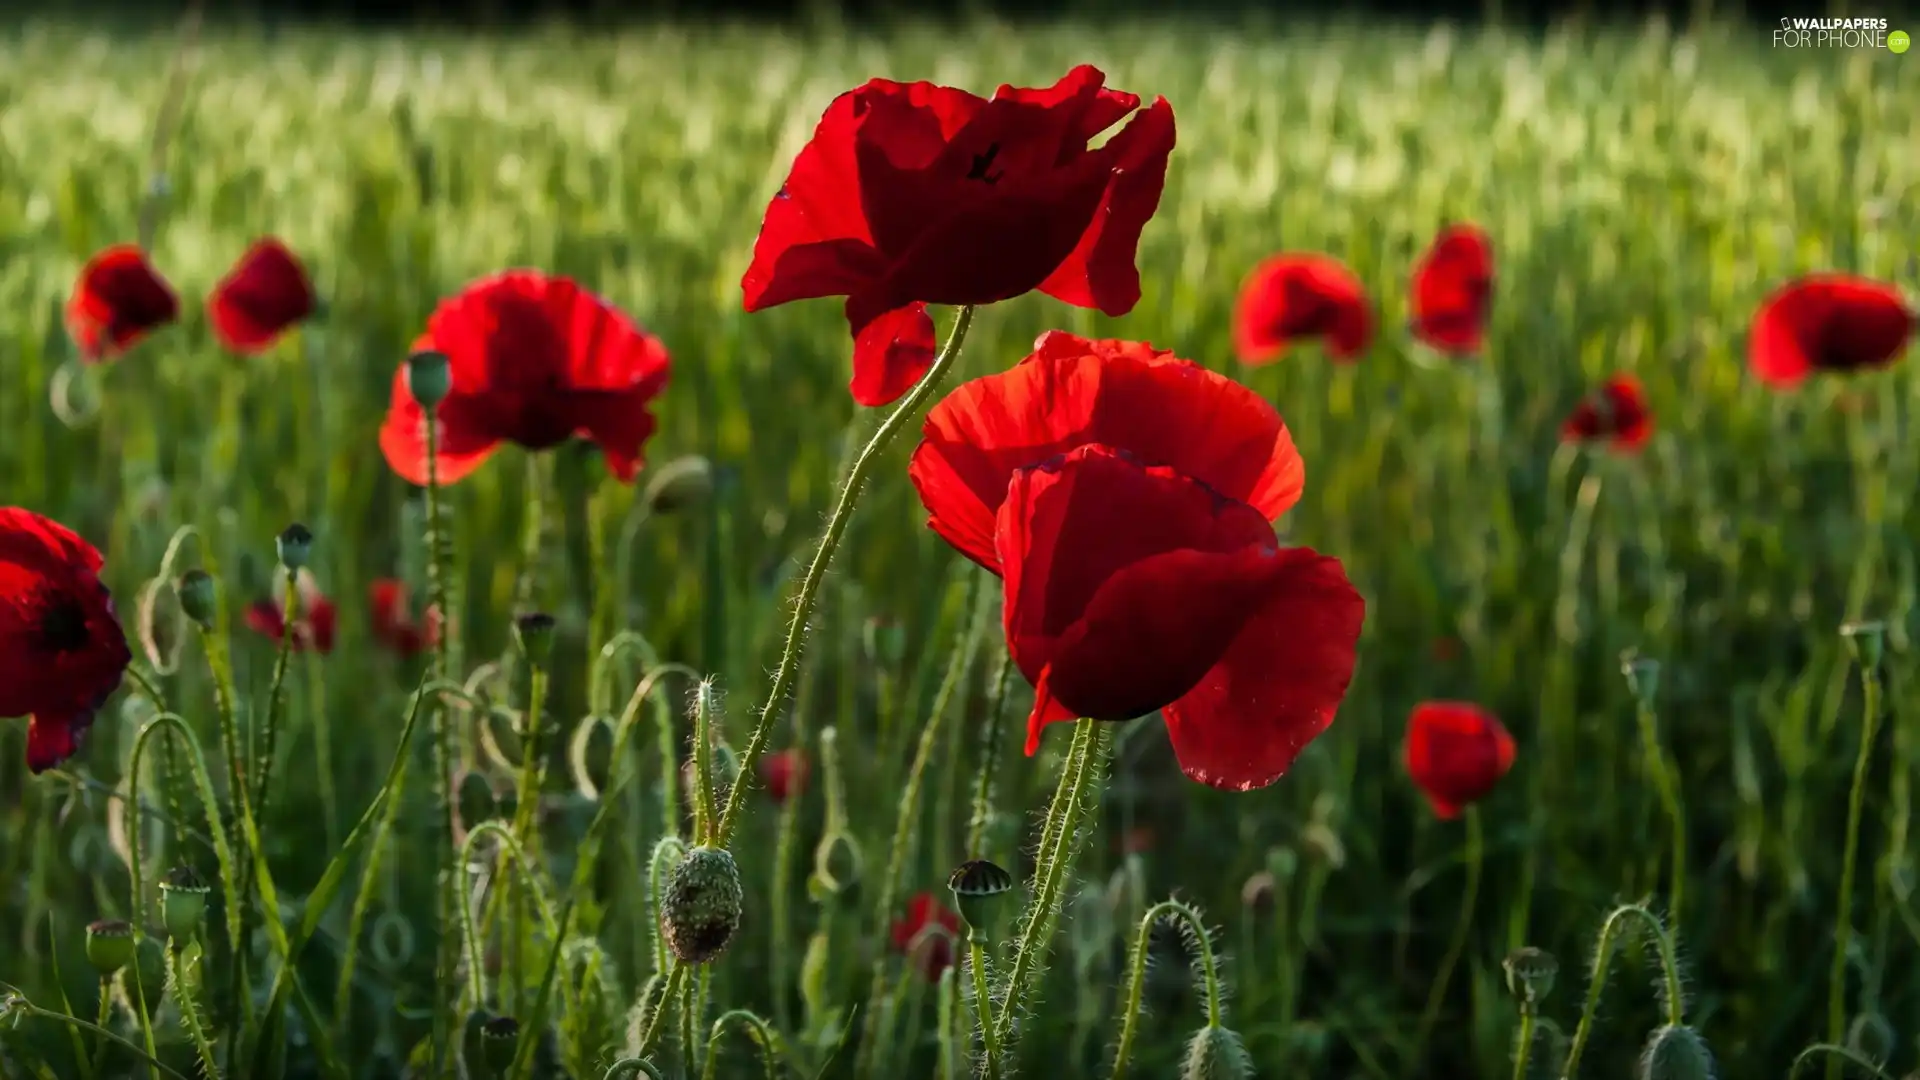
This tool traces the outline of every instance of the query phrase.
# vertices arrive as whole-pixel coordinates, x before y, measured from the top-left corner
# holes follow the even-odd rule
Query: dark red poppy
[[[657,425],[648,408],[668,382],[670,358],[664,344],[570,279],[516,269],[477,282],[438,306],[413,351],[436,350],[449,358],[453,389],[436,410],[440,430],[437,478],[441,484],[454,483],[476,469],[504,441],[532,450],[548,449],[579,435],[598,445],[613,475],[630,484],[643,464],[643,447]],[[425,415],[409,391],[404,363],[395,373],[387,417],[380,436],[381,448],[394,472],[414,485],[428,482]]]
[[[1488,794],[1513,765],[1516,753],[1514,741],[1498,719],[1478,705],[1441,701],[1421,703],[1410,716],[1404,749],[1408,776],[1429,800],[1438,818],[1457,818],[1463,809]]]
[[[156,329],[174,321],[178,315],[178,298],[137,245],[125,244],[103,249],[85,264],[68,302],[65,315],[68,331],[86,362],[101,362],[118,356]]]
[[[98,576],[104,560],[99,551],[66,528],[29,510],[0,507],[0,717],[28,716],[27,760],[30,771],[37,774],[74,755],[94,716],[120,684],[132,657],[108,590]]]
[[[768,754],[761,759],[759,769],[763,781],[766,785],[770,798],[777,803],[785,803],[788,799],[797,797],[805,791],[810,775],[810,762],[802,751],[794,748]]]
[[[268,237],[254,242],[207,299],[207,313],[217,338],[226,348],[239,353],[260,353],[270,348],[286,330],[313,314],[316,299],[305,270],[289,249],[276,238]]]
[[[1631,375],[1615,375],[1575,408],[1562,427],[1562,440],[1569,442],[1603,442],[1621,452],[1635,452],[1642,448],[1653,434],[1653,422],[1639,381]]]
[[[411,657],[438,645],[442,628],[441,616],[438,606],[429,606],[423,616],[417,619],[412,615],[407,585],[398,579],[384,578],[373,582],[370,588],[370,612],[373,636],[376,642],[402,657]]]
[[[1791,389],[1816,372],[1852,372],[1888,367],[1900,359],[1915,328],[1916,316],[1894,285],[1841,273],[1808,274],[1781,287],[1767,297],[1753,320],[1748,343],[1749,367],[1763,382],[1778,389]]]
[[[1049,88],[1000,87],[991,100],[941,85],[873,80],[834,99],[769,206],[742,287],[747,312],[805,299],[844,295],[846,317],[855,341],[851,390],[860,405],[885,405],[916,382],[932,361],[933,330],[922,304],[985,304],[1039,290],[1063,302],[1117,316],[1131,311],[1141,296],[1136,254],[1141,229],[1157,209],[1175,136],[1174,113],[1163,97],[1139,112],[1139,96],[1105,88],[1102,71],[1082,64]],[[1131,114],[1133,119],[1097,150],[1088,142]]]
[[[1459,224],[1445,227],[1417,263],[1411,285],[1411,328],[1416,337],[1435,349],[1457,356],[1480,353],[1484,345],[1491,305],[1494,273],[1491,242],[1486,233],[1471,224]]]
[[[945,908],[932,893],[923,892],[916,895],[909,901],[905,917],[894,922],[891,928],[891,936],[894,947],[916,963],[929,982],[937,981],[954,960],[954,943],[961,931],[962,924],[958,914]]]
[[[969,558],[997,574],[1002,566],[995,549],[996,520],[1014,472],[1084,445],[1101,444],[1123,450],[1146,465],[1167,465],[1275,521],[1298,501],[1304,485],[1304,466],[1284,423],[1272,405],[1242,384],[1145,343],[1087,339],[1051,330],[1037,340],[1034,352],[1012,369],[970,381],[951,392],[930,411],[908,470],[935,531]]]
[[[297,652],[312,649],[322,654],[329,654],[334,648],[337,620],[337,606],[321,593],[307,572],[302,571],[298,579],[299,608],[293,627],[292,649]],[[245,623],[255,631],[277,642],[281,640],[286,631],[282,605],[278,599],[260,599],[245,610]]]
[[[1332,360],[1355,362],[1371,343],[1374,326],[1373,313],[1362,283],[1344,263],[1329,255],[1314,253],[1285,253],[1265,259],[1254,268],[1242,286],[1233,320],[1236,352],[1242,361],[1254,365],[1278,359],[1291,345],[1304,340],[1320,340]]]

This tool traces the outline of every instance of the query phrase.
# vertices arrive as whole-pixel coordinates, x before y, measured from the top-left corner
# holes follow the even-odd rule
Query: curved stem
[[[1655,714],[1650,703],[1643,702],[1637,706],[1638,724],[1647,770],[1655,784],[1657,795],[1670,822],[1672,832],[1671,875],[1668,910],[1668,920],[1678,927],[1680,922],[1685,885],[1687,836],[1684,804],[1673,769],[1659,741]]]
[[[733,785],[713,838],[714,846],[724,847],[744,806],[746,792],[772,730],[797,676],[802,643],[830,562],[850,522],[852,512],[868,476],[886,448],[944,380],[958,358],[974,313],[973,306],[961,306],[947,341],[926,374],[887,417],[857,457],[801,585],[778,666],[764,706],[740,760],[740,781]]]
[[[1852,934],[1852,904],[1865,791],[1877,732],[1880,703],[1880,682],[1877,670],[1872,665],[1862,664],[1863,723],[1848,801],[1848,810],[1835,931],[1835,949],[1829,977],[1828,999],[1829,1043],[1840,1044],[1845,1039],[1847,971]],[[1837,1077],[1840,1063],[1838,1059],[1829,1059],[1828,1077]]]
[[[675,959],[671,960],[660,999],[660,1004],[649,1016],[647,1025],[641,1034],[640,1044],[636,1049],[638,1053],[643,1055],[650,1051],[661,1032],[662,1022],[684,986],[689,968]]]
[[[1197,909],[1177,900],[1169,899],[1157,903],[1144,912],[1138,923],[1130,955],[1127,989],[1122,1002],[1124,1013],[1110,1080],[1123,1080],[1129,1065],[1138,1019],[1141,1014],[1147,961],[1153,928],[1163,920],[1182,922],[1198,944],[1202,965],[1203,998],[1206,1010],[1206,1027],[1218,1029],[1223,1026],[1222,994],[1211,935]]]
[[[965,852],[968,858],[983,858],[987,832],[993,817],[994,785],[1001,753],[1002,739],[1007,717],[1008,692],[1015,669],[1009,651],[1001,648],[992,681],[980,743],[980,758],[973,791]]]
[[[16,999],[13,1005],[30,1017],[62,1023],[93,1034],[99,1038],[113,1042],[125,1050],[146,1062],[149,1068],[157,1071],[174,1080],[188,1080],[183,1075],[168,1066],[151,1052],[151,1045],[145,1050],[109,1030],[84,1020],[42,1008],[27,1001]]]
[[[647,1060],[637,1057],[619,1059],[611,1065],[602,1080],[631,1080],[635,1077],[643,1075],[652,1080],[664,1080],[661,1073]]]
[[[1662,968],[1662,993],[1666,1023],[1670,1026],[1680,1027],[1684,1019],[1684,1002],[1673,944],[1662,922],[1645,908],[1637,904],[1627,904],[1616,908],[1603,923],[1597,940],[1589,984],[1580,1019],[1571,1042],[1561,1073],[1561,1080],[1571,1080],[1576,1074],[1585,1045],[1591,1035],[1617,943],[1618,928],[1629,918],[1644,922],[1654,937]]]
[[[549,937],[556,935],[556,921],[550,903],[526,851],[508,826],[496,819],[477,824],[469,831],[461,847],[456,867],[470,866],[478,840],[484,836],[492,836],[512,858],[519,882],[533,898],[536,910]],[[468,955],[468,991],[471,997],[470,1005],[477,1008],[485,1003],[483,972],[478,937],[470,905],[462,901],[456,907]]]
[[[1464,950],[1471,931],[1484,858],[1484,835],[1477,808],[1469,806],[1465,809],[1466,839],[1466,878],[1458,917],[1452,938],[1433,983],[1415,1037],[1412,1055],[1417,1060],[1423,1051],[1443,1005],[1452,973]]]
[[[1787,1079],[1792,1080],[1799,1075],[1803,1067],[1817,1057],[1827,1057],[1830,1062],[1850,1064],[1878,1080],[1892,1080],[1891,1076],[1874,1062],[1848,1047],[1827,1043],[1821,1043],[1806,1047],[1793,1061]]]

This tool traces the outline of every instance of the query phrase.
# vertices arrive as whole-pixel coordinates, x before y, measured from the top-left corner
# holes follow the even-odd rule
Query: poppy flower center
[[[86,612],[76,600],[63,595],[56,595],[47,598],[36,627],[35,644],[44,651],[57,654],[80,651],[88,646],[91,639]]]
[[[1004,170],[992,171],[993,162],[1002,147],[996,142],[989,144],[985,151],[974,155],[966,179],[972,181],[980,181],[992,187],[1004,174]]]

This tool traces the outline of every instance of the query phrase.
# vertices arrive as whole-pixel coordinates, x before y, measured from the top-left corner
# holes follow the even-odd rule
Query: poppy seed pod
[[[188,940],[199,928],[207,907],[210,889],[189,866],[180,866],[168,872],[160,882],[162,922],[170,936],[177,940]]]
[[[520,615],[514,620],[513,629],[514,637],[523,655],[533,664],[543,664],[551,657],[556,622],[553,616],[539,611]]]
[[[297,571],[307,566],[310,558],[314,535],[305,525],[296,522],[286,527],[276,538],[276,550],[280,563],[290,571]]]
[[[1879,666],[1884,653],[1885,624],[1877,620],[1846,623],[1839,629],[1854,659],[1863,669],[1872,670]]]
[[[687,455],[668,462],[653,472],[643,492],[642,502],[653,514],[670,514],[704,502],[712,493],[714,481],[712,464],[700,455]]]
[[[131,926],[127,922],[115,920],[103,920],[91,923],[86,929],[85,953],[88,961],[102,977],[112,976],[134,960],[136,949]]]
[[[1694,1029],[1688,1026],[1665,1025],[1655,1031],[1647,1043],[1639,1064],[1639,1080],[1713,1080],[1715,1073],[1713,1056],[1706,1043]]]
[[[410,354],[405,363],[407,391],[423,409],[431,410],[448,396],[452,387],[451,365],[445,354],[430,349]]]
[[[1642,707],[1651,708],[1658,695],[1661,666],[1658,660],[1641,655],[1635,650],[1629,649],[1622,652],[1620,661],[1622,674],[1626,680],[1630,691]]]
[[[1509,991],[1527,1007],[1536,1006],[1551,993],[1558,971],[1558,962],[1552,954],[1535,947],[1523,947],[1509,954],[1503,962]]]
[[[204,630],[212,630],[216,608],[215,582],[209,573],[200,569],[193,569],[182,575],[175,583],[175,592],[182,611],[196,624]]]
[[[971,935],[984,941],[992,924],[991,918],[1000,906],[1000,899],[1014,889],[1014,879],[1008,871],[988,860],[977,859],[962,863],[949,877],[948,886],[955,896],[958,909]]]
[[[481,1025],[480,1034],[481,1053],[484,1065],[492,1076],[506,1076],[511,1067],[515,1056],[521,1028],[520,1022],[510,1016],[498,1016],[487,1020]]]
[[[1189,1041],[1181,1075],[1182,1080],[1245,1080],[1253,1076],[1252,1061],[1239,1036],[1229,1029],[1217,1026],[1208,1026],[1198,1031]]]
[[[703,846],[690,849],[673,871],[661,903],[661,930],[670,948],[682,962],[702,965],[722,954],[740,924],[744,898],[738,869],[731,854],[723,849]]]

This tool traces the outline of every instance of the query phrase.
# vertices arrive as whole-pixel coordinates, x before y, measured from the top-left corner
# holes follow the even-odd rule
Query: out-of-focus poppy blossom
[[[771,799],[776,803],[783,803],[804,793],[810,776],[810,762],[802,751],[794,748],[766,754],[760,761],[759,771]]]
[[[85,264],[69,299],[65,315],[68,331],[86,362],[102,362],[122,354],[153,331],[176,320],[179,308],[177,296],[148,260],[144,252],[136,245],[124,244],[103,249]]]
[[[293,626],[292,649],[296,651],[314,650],[322,654],[329,654],[334,648],[337,620],[337,606],[321,592],[307,571],[302,570],[297,578],[298,608]],[[286,634],[286,626],[282,605],[278,599],[260,599],[245,610],[245,622],[253,630],[277,642]]]
[[[1145,343],[1089,339],[1051,330],[1037,339],[1034,352],[1012,369],[964,383],[936,404],[923,423],[923,438],[910,463],[909,475],[929,515],[928,525],[963,554],[998,575],[1002,566],[995,548],[996,520],[1014,472],[1084,445],[1100,444],[1123,450],[1145,465],[1169,465],[1226,497],[1247,504],[1268,520],[1276,520],[1297,502],[1304,486],[1304,465],[1279,414],[1270,403],[1240,383]]]
[[[1239,294],[1234,317],[1234,340],[1239,359],[1252,365],[1278,359],[1292,344],[1309,339],[1322,341],[1329,356],[1336,361],[1354,362],[1365,352],[1373,337],[1374,317],[1363,285],[1347,266],[1332,256],[1316,253],[1284,253],[1261,261],[1247,277]]]
[[[1603,442],[1620,451],[1633,452],[1642,449],[1653,433],[1653,422],[1639,381],[1631,375],[1617,375],[1610,378],[1597,390],[1575,408],[1562,427],[1563,442]]]
[[[1749,367],[1760,380],[1779,390],[1793,389],[1815,372],[1854,372],[1888,367],[1900,359],[1915,328],[1916,316],[1894,285],[1841,273],[1807,275],[1784,285],[1766,297],[1754,319],[1748,339]]]
[[[850,390],[861,405],[879,406],[897,399],[923,375],[933,359],[933,328],[924,304],[988,304],[1038,290],[1063,302],[1117,316],[1131,311],[1141,296],[1135,256],[1141,231],[1158,206],[1175,137],[1174,113],[1163,97],[1139,112],[1139,96],[1106,88],[1102,71],[1082,64],[1049,88],[1000,87],[991,100],[941,85],[873,80],[834,99],[768,207],[742,287],[749,313],[802,299],[841,296],[855,345]],[[1131,115],[1131,119],[1102,146],[1090,150],[1089,141]]]
[[[0,717],[29,716],[26,757],[30,772],[39,773],[74,755],[97,712],[119,686],[132,656],[108,590],[98,576],[104,561],[99,551],[65,527],[25,509],[0,507]]]
[[[410,608],[409,590],[403,581],[388,578],[375,580],[370,587],[370,612],[372,633],[375,641],[401,657],[411,657],[438,645],[442,628],[439,607],[430,605],[421,619],[415,619]]]
[[[207,313],[217,339],[228,349],[245,355],[268,350],[286,330],[313,314],[316,300],[307,274],[292,252],[276,238],[268,237],[255,241],[207,298]]]
[[[894,922],[891,928],[891,937],[894,947],[916,963],[928,981],[935,982],[954,961],[954,943],[960,932],[962,924],[958,914],[944,907],[932,893],[923,892],[916,895],[909,901],[905,917]]]
[[[1491,242],[1486,233],[1474,225],[1458,224],[1443,229],[1417,263],[1413,274],[1410,300],[1412,333],[1420,340],[1439,351],[1457,355],[1478,354],[1484,346],[1492,298],[1494,274]]]
[[[412,351],[436,350],[448,357],[453,386],[436,411],[439,427],[437,480],[446,485],[470,475],[503,441],[536,451],[554,447],[578,435],[597,444],[612,474],[631,484],[643,463],[643,447],[657,425],[648,408],[668,382],[671,357],[661,342],[570,279],[517,269],[475,282],[438,306]],[[422,486],[428,481],[425,414],[408,389],[406,365],[396,370],[380,444],[389,465],[405,480]]]
[[[1441,819],[1454,819],[1469,805],[1486,796],[1513,765],[1517,753],[1513,739],[1497,718],[1480,706],[1460,702],[1426,702],[1417,706],[1410,716],[1404,747],[1406,769]]]

